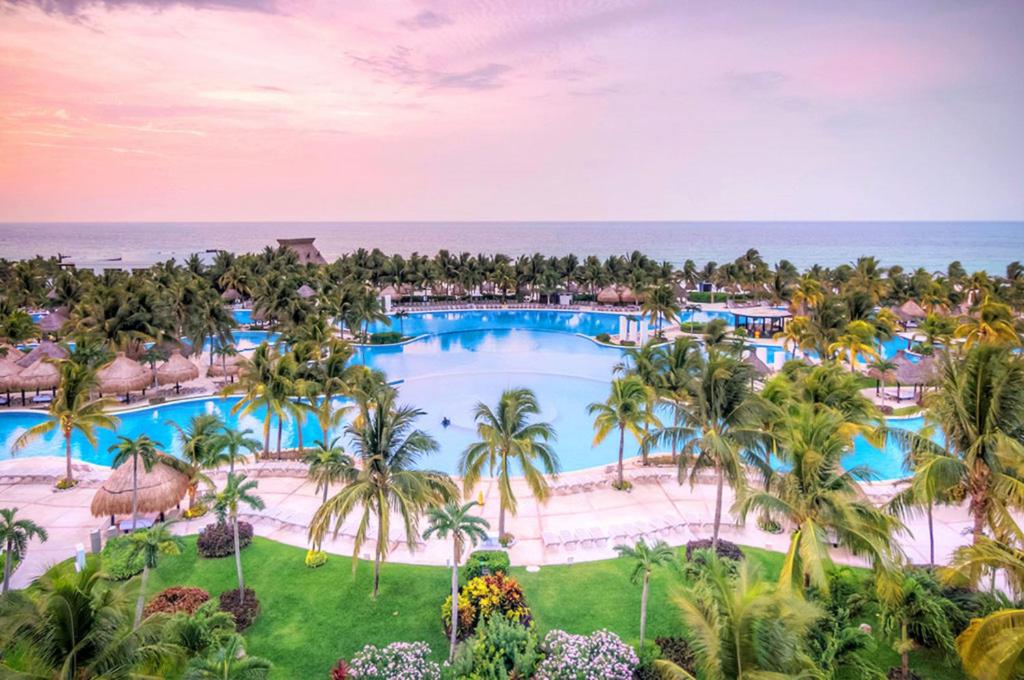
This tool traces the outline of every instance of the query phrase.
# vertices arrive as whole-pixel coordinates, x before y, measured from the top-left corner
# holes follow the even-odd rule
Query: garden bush
[[[552,630],[544,638],[540,648],[548,655],[538,666],[535,680],[576,680],[581,677],[581,669],[586,671],[586,677],[601,678],[605,680],[631,680],[639,661],[632,647],[626,644],[615,634],[604,630],[600,630],[588,636],[570,634],[560,630]]]
[[[536,634],[532,627],[523,627],[500,616],[491,616],[479,626],[475,634],[457,648],[456,655],[449,671],[454,678],[532,678],[541,658]]]
[[[660,672],[654,667],[654,662],[661,658],[662,654],[660,649],[655,642],[648,640],[642,645],[637,644],[634,648],[638,661],[637,667],[634,671],[633,680],[661,680],[662,676]]]
[[[218,558],[234,554],[233,531],[229,523],[218,522],[207,525],[200,533],[197,540],[197,551],[200,556],[206,558]],[[244,549],[251,543],[253,535],[252,525],[243,521],[238,521],[239,545],[240,549]]]
[[[381,332],[372,334],[370,338],[370,344],[378,345],[383,344],[393,344],[401,342],[403,338],[400,332],[387,331],[389,332]]]
[[[462,641],[473,634],[479,624],[493,614],[500,615],[509,620],[524,626],[529,626],[532,621],[532,616],[519,582],[501,573],[471,579],[459,590],[459,619],[457,627],[457,638]],[[442,606],[442,621],[446,636],[450,635],[451,617],[451,597],[449,594]]]
[[[352,677],[350,672],[350,668],[344,659],[339,659],[331,671],[330,680],[347,680]]]
[[[126,580],[140,573],[143,569],[144,561],[141,553],[135,553],[135,545],[125,536],[119,536],[109,540],[101,552],[101,560],[104,572],[112,580],[119,581]]]
[[[716,552],[719,557],[739,561],[744,560],[744,555],[739,547],[735,544],[729,541],[719,538]],[[699,539],[688,542],[686,545],[685,555],[688,562],[693,558],[693,551],[710,550],[712,546],[712,539]]]
[[[601,332],[603,333],[596,334],[595,339],[599,342],[604,343],[608,343],[612,340],[610,334]]]
[[[730,295],[723,292],[713,292],[692,291],[688,293],[688,300],[691,302],[703,303],[714,302],[724,302],[730,299],[736,301],[740,301],[749,299],[749,295],[745,294],[738,294]]]
[[[705,330],[706,324],[702,322],[690,321],[680,323],[680,328],[682,332],[691,333],[701,333]]]
[[[317,568],[326,564],[328,558],[326,552],[318,550],[311,549],[307,551],[304,562],[307,567],[312,568]]]
[[[236,630],[240,633],[252,624],[259,612],[259,603],[254,591],[249,588],[244,588],[244,598],[240,600],[238,588],[233,588],[220,594],[219,599],[219,608],[223,611],[230,614],[234,618]]]
[[[510,567],[510,560],[507,552],[498,550],[492,551],[476,551],[470,554],[467,560],[465,570],[467,580],[490,574],[501,572],[507,574]]]
[[[348,670],[351,678],[392,678],[404,680],[440,680],[441,675],[440,665],[430,660],[431,650],[428,644],[424,642],[407,643],[403,642],[394,642],[382,648],[371,645],[367,645],[353,656]]]
[[[168,588],[158,593],[150,600],[145,609],[146,616],[159,612],[166,613],[184,612],[191,615],[202,605],[209,600],[209,593],[201,588],[179,586]]]

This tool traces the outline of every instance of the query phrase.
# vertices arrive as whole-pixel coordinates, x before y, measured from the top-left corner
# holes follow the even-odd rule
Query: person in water
[[[442,425],[446,428],[450,426],[451,422],[449,418],[447,417],[443,417],[442,421]]]

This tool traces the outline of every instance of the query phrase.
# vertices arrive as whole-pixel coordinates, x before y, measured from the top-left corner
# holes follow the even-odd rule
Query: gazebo
[[[119,352],[114,360],[99,370],[97,376],[100,391],[108,393],[124,393],[127,402],[131,391],[144,391],[151,384],[152,378],[150,370],[134,360],[128,358],[123,352]]]
[[[164,385],[174,383],[176,393],[180,392],[180,384],[198,378],[199,370],[195,364],[183,356],[180,351],[174,350],[166,361],[156,369],[156,377],[158,384]]]
[[[50,341],[42,341],[27,354],[21,357],[16,360],[19,366],[26,368],[37,362],[40,358],[61,359],[67,359],[69,355],[69,351],[60,345]]]
[[[910,359],[904,350],[899,350],[893,358],[893,362],[896,366],[895,375],[895,380],[897,384],[897,402],[901,397],[901,385],[910,385],[913,389],[912,398],[917,397],[919,393],[923,393],[923,387],[934,381],[936,365],[934,357],[923,357],[916,362]]]
[[[42,333],[49,334],[56,334],[60,332],[69,319],[65,312],[61,309],[57,309],[39,319],[36,323],[36,325]]]
[[[141,465],[137,472],[137,505],[139,513],[162,513],[177,506],[186,495],[189,484],[188,477],[166,462],[157,461],[149,472]],[[133,482],[133,466],[131,461],[112,470],[110,477],[97,490],[91,502],[91,514],[97,517],[110,516],[113,525],[116,515],[127,515],[132,512]]]
[[[915,300],[908,300],[898,306],[890,309],[900,321],[905,325],[912,323],[916,323],[927,316],[926,312]]]
[[[737,328],[743,328],[750,334],[760,337],[771,336],[778,332],[783,331],[786,325],[792,318],[792,313],[787,310],[764,306],[744,308],[740,311],[733,311],[733,327]]]

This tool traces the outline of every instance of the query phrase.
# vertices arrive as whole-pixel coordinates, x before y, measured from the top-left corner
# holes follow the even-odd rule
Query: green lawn
[[[338,657],[348,657],[367,643],[426,640],[440,660],[446,654],[446,643],[440,621],[440,607],[448,591],[450,574],[446,568],[385,564],[382,571],[381,593],[376,603],[369,597],[371,563],[359,562],[353,575],[351,558],[331,556],[326,566],[312,570],[303,565],[304,550],[256,537],[252,546],[242,552],[247,585],[256,590],[263,608],[255,624],[246,632],[250,653],[268,658],[275,663],[274,678],[324,678]],[[521,582],[541,633],[555,627],[583,634],[604,627],[631,641],[638,636],[639,588],[628,583],[629,564],[624,560],[610,560],[544,568],[534,575],[513,567],[513,573]],[[165,557],[150,583],[153,592],[172,585],[191,585],[206,588],[213,597],[236,584],[233,559],[197,559],[194,538],[189,538],[182,556]],[[649,636],[679,635],[681,628],[670,594],[679,578],[664,570],[652,579],[648,626]],[[912,664],[923,677],[945,680],[961,680],[964,676],[933,653],[914,654]],[[746,548],[748,558],[756,561],[768,576],[776,575],[782,555]],[[896,655],[883,643],[876,654],[883,668],[896,664]]]

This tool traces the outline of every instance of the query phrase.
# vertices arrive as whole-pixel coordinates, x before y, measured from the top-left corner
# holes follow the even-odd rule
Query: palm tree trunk
[[[933,524],[933,505],[930,500],[927,505],[927,515],[929,539],[929,556],[930,554],[929,564],[934,566],[935,562],[934,535]]]
[[[450,644],[449,663],[454,659],[455,650],[457,642],[458,616],[458,555],[457,542],[454,542],[456,546],[453,552],[453,562],[451,582],[451,596],[452,600],[451,617]]]
[[[716,463],[715,467],[717,479],[716,484],[716,499],[712,545],[712,549],[717,550],[720,529],[722,508],[724,479],[720,464]]]
[[[901,622],[901,640],[902,644],[901,661],[901,666],[902,680],[909,680],[910,676],[909,667],[909,654],[907,650],[908,638],[908,628],[906,620]]]
[[[297,431],[297,440],[298,450],[300,454],[304,449],[303,436],[302,427],[302,423],[297,417],[295,422]]]
[[[499,499],[499,520],[498,531],[499,541],[505,534],[505,513],[506,511],[504,498]]]
[[[263,451],[264,455],[269,454],[270,440],[270,429],[271,415],[268,408],[268,411],[265,417],[264,426],[264,442]]]
[[[12,550],[13,546],[12,542],[9,538],[6,542],[4,557],[3,584],[2,591],[3,595],[9,592],[9,587],[13,561],[13,557]]]
[[[145,562],[141,577],[140,589],[136,604],[133,629],[137,629],[141,623],[142,619],[145,599],[146,589],[149,573],[149,568],[148,563]]]
[[[624,485],[623,455],[624,453],[624,427],[620,426],[620,435],[618,453],[618,483],[620,490]]]
[[[135,531],[137,527],[138,515],[138,493],[137,470],[137,454],[133,456],[133,463],[132,477],[133,481],[132,500],[132,530]]]
[[[328,483],[325,481],[323,485],[323,499],[322,504],[326,504],[328,496]]]
[[[380,572],[381,562],[380,547],[378,542],[377,550],[375,552],[372,590],[371,597],[376,600],[379,590]]]
[[[281,416],[278,416],[277,440],[276,451],[279,456],[281,452],[282,443],[283,421]]]
[[[72,460],[71,431],[67,430],[65,433],[65,443],[66,465],[66,480],[69,487],[73,481]]]
[[[649,590],[649,574],[645,572],[643,580],[643,584],[641,602],[640,639],[640,647],[643,647],[645,639],[647,606]]]
[[[233,537],[236,567],[239,589],[239,597],[240,605],[244,600],[244,580],[240,554],[240,544],[239,539],[237,515],[233,512],[231,517],[233,528]]]

